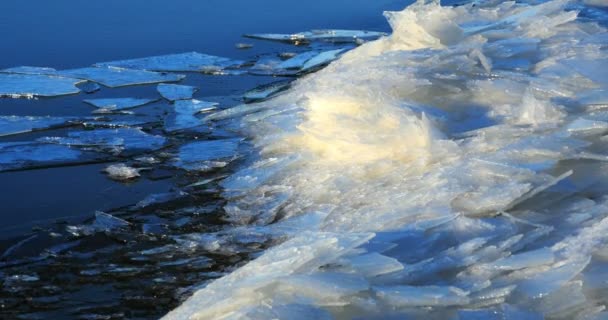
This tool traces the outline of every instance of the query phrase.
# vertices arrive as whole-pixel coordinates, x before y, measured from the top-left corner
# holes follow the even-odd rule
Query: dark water
[[[156,318],[177,305],[193,288],[181,290],[221,275],[223,271],[247,261],[268,244],[264,239],[248,240],[225,254],[214,256],[198,249],[186,251],[172,250],[148,256],[137,255],[142,250],[156,249],[174,245],[173,235],[216,231],[222,228],[221,213],[222,199],[212,190],[195,191],[188,197],[150,208],[133,210],[133,205],[150,194],[166,192],[205,177],[184,173],[153,173],[126,184],[110,180],[100,172],[109,162],[84,165],[0,173],[0,255],[11,253],[0,259],[0,318],[107,319]],[[403,9],[410,1],[380,0],[314,0],[310,1],[252,0],[109,0],[93,1],[71,0],[2,0],[0,4],[0,68],[23,65],[52,67],[57,69],[81,67],[104,61],[192,51],[251,61],[259,55],[306,49],[286,44],[250,40],[240,37],[245,33],[288,33],[320,28],[364,29],[382,31],[390,30],[381,11]],[[90,116],[93,108],[83,103],[82,99],[120,97],[157,97],[155,85],[112,89],[104,88],[92,95],[78,95],[34,100],[0,99],[0,115]],[[198,87],[197,99],[221,102],[225,106],[237,104],[240,94],[259,85],[278,80],[272,77],[250,76],[210,76],[190,73],[183,83]],[[122,230],[86,235],[67,232],[66,226],[88,221],[98,209],[129,220],[130,226]],[[27,141],[40,137],[66,134],[66,128],[0,138],[0,142]],[[159,119],[169,105],[161,101],[136,110]],[[251,50],[237,50],[234,45],[240,42],[255,44]],[[181,209],[202,207],[193,214],[177,215]],[[228,167],[225,172],[213,172],[211,176],[231,173]],[[171,138],[182,141],[195,137]]]

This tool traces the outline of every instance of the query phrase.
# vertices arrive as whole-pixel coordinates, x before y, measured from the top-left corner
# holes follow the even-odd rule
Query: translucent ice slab
[[[99,129],[87,131],[70,132],[67,137],[46,137],[39,139],[39,141],[49,143],[70,146],[107,150],[117,152],[124,150],[153,150],[158,149],[164,146],[167,140],[163,137],[149,134],[139,129],[131,128],[118,128],[116,129]]]
[[[66,125],[75,118],[65,117],[35,116],[0,116],[0,136],[4,136],[28,132],[36,130],[44,129]]]
[[[357,43],[361,41],[372,40],[379,38],[386,35],[386,33],[380,32],[369,31],[351,30],[327,29],[325,30],[315,30],[291,34],[247,34],[245,37],[257,39],[296,43],[298,44],[313,41],[322,41],[339,43],[350,42]]]
[[[36,166],[53,165],[68,162],[73,162],[79,159],[81,152],[75,149],[65,146],[37,143],[18,142],[14,143],[0,143],[0,171],[19,169],[25,167]]]
[[[194,93],[199,90],[195,87],[182,85],[170,84],[160,84],[157,86],[157,90],[162,97],[170,101],[183,100],[192,99]]]
[[[107,99],[88,99],[83,101],[86,103],[95,106],[95,107],[110,110],[120,110],[132,108],[145,105],[159,100],[157,99],[149,99],[127,98],[109,98]]]
[[[205,111],[213,110],[218,103],[196,100],[179,100],[174,103],[174,108],[175,114],[169,115],[165,121],[165,130],[169,132],[188,129],[202,125],[202,121],[196,117],[196,114]]]
[[[137,70],[113,67],[89,67],[87,68],[75,69],[58,71],[58,74],[64,76],[93,81],[108,87],[117,87],[134,85],[160,83],[165,82],[176,82],[182,80],[186,76],[177,74],[163,73],[141,70]]]
[[[215,167],[220,167],[224,166],[237,155],[238,147],[241,139],[224,139],[222,140],[215,140],[192,142],[180,147],[178,155],[174,165],[182,169],[189,170],[203,171]]]
[[[83,80],[54,76],[35,74],[16,74],[0,73],[0,97],[24,98],[43,97],[48,97],[73,94],[81,91],[75,86]]]
[[[199,52],[186,52],[188,53],[172,54],[125,60],[114,61],[98,63],[94,66],[103,67],[117,67],[144,70],[157,71],[190,72],[205,72],[214,73],[230,67],[236,67],[242,64],[242,61],[232,60],[227,58],[198,53]]]

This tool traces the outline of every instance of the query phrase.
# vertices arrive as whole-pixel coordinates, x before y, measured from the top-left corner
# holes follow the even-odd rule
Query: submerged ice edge
[[[489,1],[455,7],[442,7],[437,3],[420,1],[402,11],[386,13],[394,33],[354,49],[322,71],[292,83],[291,89],[268,101],[206,119],[241,127],[259,151],[258,158],[222,182],[229,203],[225,208],[227,220],[244,226],[233,231],[235,237],[262,234],[285,240],[255,260],[203,288],[168,315],[165,319],[309,319],[397,317],[466,319],[486,315],[501,318],[598,318],[606,315],[608,283],[604,282],[608,271],[608,178],[605,173],[608,114],[606,108],[607,74],[606,30],[592,20],[576,18],[579,10],[587,10],[582,2],[559,0],[535,4]]]

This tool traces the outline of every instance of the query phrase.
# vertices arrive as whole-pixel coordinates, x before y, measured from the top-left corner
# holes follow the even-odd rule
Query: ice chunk
[[[276,68],[281,69],[301,69],[307,61],[316,56],[321,52],[317,51],[305,51],[307,52],[300,53],[284,61],[276,66]]]
[[[157,90],[162,97],[170,101],[183,100],[192,99],[194,93],[198,90],[196,87],[183,85],[169,84],[160,84],[157,86]]]
[[[97,83],[89,81],[86,81],[86,82],[79,84],[78,87],[80,89],[84,92],[90,94],[99,91],[101,88]]]
[[[14,67],[1,70],[0,72],[7,73],[25,74],[34,75],[57,75],[57,70],[53,68],[46,67],[26,66],[21,66],[17,67]]]
[[[83,81],[77,79],[55,76],[31,74],[12,74],[0,73],[0,97],[25,98],[44,97],[48,97],[80,93],[80,90],[76,85]]]
[[[130,223],[124,220],[98,210],[95,214],[95,219],[91,225],[92,228],[97,231],[110,231],[119,228],[129,227]]]
[[[322,66],[326,65],[335,60],[342,54],[347,50],[345,49],[337,49],[335,50],[331,50],[322,52],[312,58],[304,63],[302,67],[300,72],[309,72],[317,69]]]
[[[125,164],[121,163],[119,164],[114,164],[107,167],[104,170],[108,175],[111,179],[122,181],[125,180],[129,180],[140,176],[139,172],[143,169],[134,168],[128,166]]]
[[[458,288],[454,287],[426,286],[401,286],[379,286],[373,288],[378,298],[389,306],[398,308],[407,307],[421,307],[444,306],[452,306],[465,305],[469,303],[468,293]]]
[[[133,59],[105,62],[94,64],[98,67],[117,67],[133,69],[156,71],[187,72],[197,72],[214,73],[222,70],[226,68],[237,67],[243,63],[237,60],[232,60],[227,58],[203,54],[196,52],[188,52],[186,53],[172,54]]]
[[[315,30],[291,34],[246,34],[245,37],[256,39],[268,40],[286,42],[297,44],[306,43],[312,41],[321,41],[339,43],[358,43],[362,40],[372,40],[386,35],[386,33],[380,32],[355,30],[326,29],[322,30]]]
[[[69,121],[73,119],[69,117],[34,116],[33,116],[0,116],[0,136],[4,136],[28,132],[37,130],[46,129],[53,127],[57,127],[69,124]]]
[[[150,99],[128,98],[109,98],[107,99],[88,99],[83,101],[86,103],[92,105],[98,108],[109,110],[120,110],[132,108],[145,105],[159,100],[157,99]]]
[[[170,132],[192,128],[199,126],[203,124],[202,120],[194,116],[198,113],[205,111],[213,110],[218,103],[213,102],[201,101],[194,99],[192,100],[179,100],[174,103],[174,107],[175,113],[167,117],[165,121],[165,131]]]
[[[492,267],[503,270],[515,270],[525,268],[532,267],[549,264],[553,263],[555,258],[554,253],[548,248],[541,248],[543,249],[534,250],[518,254],[505,258],[498,260],[492,263]]]
[[[216,166],[222,166],[226,164],[220,160],[229,161],[236,156],[239,144],[241,139],[236,138],[232,139],[215,140],[192,142],[180,147],[179,153],[177,159],[174,163],[175,166],[186,170],[206,170]]]
[[[59,75],[92,81],[96,82],[108,87],[118,87],[134,85],[159,83],[166,82],[176,82],[181,80],[186,77],[184,75],[163,73],[140,70],[136,70],[110,67],[89,67],[87,68],[64,70],[58,72]]]
[[[73,162],[79,159],[82,155],[80,151],[64,146],[35,143],[16,142],[14,143],[0,143],[0,171],[22,168],[24,167]]]
[[[237,49],[249,49],[253,47],[253,44],[247,43],[239,43],[235,44],[235,46]]]
[[[356,270],[360,273],[367,277],[371,277],[403,270],[403,266],[398,260],[374,252],[369,254],[359,255],[354,257],[347,260],[351,267]]]
[[[108,148],[115,151],[121,151],[125,149],[153,150],[158,149],[165,145],[166,139],[160,136],[150,135],[139,129],[131,128],[119,128],[115,129],[100,129],[85,131],[69,132],[67,137],[45,137],[38,140],[44,142],[70,146],[89,147],[99,147]]]
[[[604,133],[608,131],[608,122],[602,121],[595,121],[582,118],[578,118],[569,124],[566,128],[567,132],[578,136],[582,136],[599,135]]]
[[[155,194],[151,194],[144,199],[140,201],[135,206],[139,208],[144,208],[155,205],[169,202],[183,198],[189,196],[189,194],[185,192],[181,191],[177,191],[175,192],[171,192]]]
[[[245,103],[247,103],[263,101],[271,97],[275,96],[281,92],[288,89],[290,86],[291,81],[279,81],[260,86],[248,91],[243,95],[243,99]]]

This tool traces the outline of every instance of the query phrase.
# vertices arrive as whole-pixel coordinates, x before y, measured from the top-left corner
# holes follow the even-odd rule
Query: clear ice
[[[96,82],[111,88],[118,87],[135,85],[150,84],[166,82],[176,82],[182,80],[186,76],[177,74],[164,73],[141,70],[137,70],[114,67],[89,67],[87,68],[64,70],[56,72],[62,76],[71,77]]]
[[[174,113],[168,116],[165,120],[165,130],[168,132],[190,129],[203,125],[203,122],[196,115],[199,113],[214,110],[217,103],[198,100],[194,99],[192,100],[181,100],[175,101],[174,106],[173,104]]]
[[[288,90],[266,101],[221,110],[204,118],[240,128],[256,151],[236,172],[222,181],[225,220],[239,227],[221,233],[185,236],[178,239],[181,245],[199,246],[219,254],[239,252],[247,241],[274,239],[274,245],[247,264],[202,287],[164,319],[518,319],[605,319],[608,287],[605,279],[608,239],[607,127],[606,101],[608,54],[606,29],[591,18],[578,15],[588,7],[582,1],[479,1],[443,8],[438,1],[421,0],[401,11],[385,13],[394,32],[343,54],[323,70],[293,82]],[[326,33],[293,35],[251,35],[259,38],[292,42],[354,38],[350,34]],[[205,154],[193,145],[192,155]]]
[[[137,128],[121,128],[109,129],[99,129],[84,131],[73,131],[68,133],[67,137],[44,137],[37,140],[41,142],[82,148],[86,150],[103,151],[108,151],[114,153],[120,153],[125,150],[156,150],[162,148],[166,143],[167,139],[161,136],[149,134]]]
[[[239,144],[242,139],[236,138],[232,139],[228,139],[214,140],[191,142],[180,147],[179,152],[175,161],[174,165],[179,168],[191,171],[205,171],[210,169],[224,166],[236,157]]]
[[[152,99],[130,98],[109,98],[105,99],[90,99],[84,100],[84,102],[98,108],[109,110],[120,110],[133,108],[145,105],[159,100],[157,99]]]
[[[199,52],[188,52],[186,53],[174,54],[141,58],[98,63],[94,66],[101,67],[116,67],[134,69],[156,71],[181,72],[193,72],[214,73],[227,68],[239,67],[243,62],[227,58],[198,53]]]
[[[350,42],[357,43],[361,41],[372,40],[379,38],[386,35],[385,33],[381,32],[357,30],[324,29],[323,29],[315,30],[291,34],[247,34],[245,37],[256,39],[268,40],[295,43],[300,43],[314,41],[319,41],[341,43],[346,43]]]
[[[73,94],[79,93],[80,89],[76,85],[83,81],[81,80],[52,75],[32,74],[6,73],[0,73],[0,97],[21,98],[49,97]]]
[[[69,122],[75,120],[75,118],[65,117],[37,116],[0,116],[0,137],[5,136],[45,129],[53,127],[58,127],[69,124]]]
[[[160,84],[157,86],[157,90],[162,97],[170,101],[183,100],[193,99],[192,98],[194,94],[198,89],[195,87],[183,85],[169,84]]]
[[[39,143],[21,142],[8,142],[6,143],[0,143],[0,171],[13,170],[31,167],[50,165],[74,162],[80,158],[82,154],[79,150],[65,146]]]

